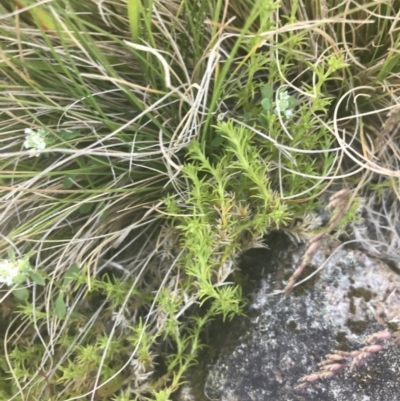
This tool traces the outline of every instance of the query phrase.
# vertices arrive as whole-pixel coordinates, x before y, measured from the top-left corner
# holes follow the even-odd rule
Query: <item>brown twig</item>
[[[358,350],[350,352],[335,350],[332,354],[328,354],[325,360],[318,365],[321,367],[319,371],[303,377],[298,380],[298,385],[294,388],[301,389],[308,387],[311,383],[321,379],[328,379],[334,377],[338,372],[348,366],[351,372],[353,372],[363,365],[364,365],[368,358],[384,349],[400,344],[400,331],[394,333],[384,330],[371,335],[364,340],[364,344],[371,344],[365,346]],[[376,344],[380,342],[384,344]]]
[[[347,189],[343,189],[331,196],[329,204],[326,207],[327,210],[334,210],[334,211],[329,221],[329,225],[324,231],[319,233],[312,238],[299,266],[290,278],[285,288],[285,296],[289,296],[297,280],[316,252],[319,248],[323,238],[335,229],[338,223],[343,216],[347,209],[348,204],[348,200],[347,196],[350,191]]]

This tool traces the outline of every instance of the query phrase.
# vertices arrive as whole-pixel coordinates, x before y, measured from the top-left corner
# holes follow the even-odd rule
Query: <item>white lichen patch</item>
[[[315,285],[323,294],[317,309],[312,308],[310,303],[310,308],[306,310],[307,315],[315,317],[313,327],[321,327],[327,325],[333,325],[340,331],[345,332],[351,336],[353,331],[349,326],[349,321],[358,322],[367,321],[382,324],[395,320],[400,320],[400,276],[391,270],[388,265],[381,261],[372,258],[358,250],[349,251],[341,247],[332,250],[335,242],[328,240],[319,249],[312,260],[311,264],[320,271],[320,276]],[[273,287],[270,276],[262,280],[260,289],[255,296],[251,305],[251,309],[263,309],[273,294]],[[301,252],[292,255],[292,269],[295,270],[301,259]],[[264,309],[264,316],[270,312]],[[294,296],[292,302],[296,302]]]
[[[326,313],[323,319],[327,319],[341,330],[350,334],[351,330],[348,326],[349,320],[356,321],[375,321],[381,324],[400,317],[400,276],[395,273],[383,262],[371,258],[357,250],[350,253],[340,249],[323,270],[321,277],[321,284],[326,292],[324,301]]]
[[[373,334],[393,331],[390,327],[399,327],[400,317],[400,276],[390,269],[388,265],[357,250],[347,250],[334,241],[327,238],[313,257],[308,274],[318,272],[311,279],[296,287],[289,299],[276,291],[286,286],[285,278],[295,270],[305,251],[304,246],[283,255],[278,251],[268,260],[269,265],[276,266],[276,272],[265,275],[254,294],[251,314],[246,335],[234,351],[220,357],[219,362],[213,366],[208,375],[205,388],[210,398],[220,401],[239,399],[243,401],[262,401],[266,400],[297,401],[303,400],[312,401],[393,401],[399,393],[400,349],[393,340],[386,340],[370,349],[367,341]],[[331,365],[323,364],[327,354],[335,353],[335,350],[344,350],[359,357],[349,368],[337,369],[338,363]],[[300,378],[313,376],[327,367],[335,371],[335,378],[316,380],[304,388],[297,388]],[[354,364],[358,369],[351,369]]]

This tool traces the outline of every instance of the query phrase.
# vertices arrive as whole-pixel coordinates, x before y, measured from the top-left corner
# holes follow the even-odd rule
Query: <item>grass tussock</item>
[[[243,250],[261,245],[264,233],[282,228],[299,236],[293,225],[299,217],[312,215],[324,193],[348,187],[353,198],[370,190],[382,198],[388,192],[398,199],[397,93],[399,85],[398,17],[400,1],[351,2],[279,0],[186,1],[128,0],[122,2],[5,0],[0,7],[0,215],[1,227],[0,244],[1,310],[0,400],[67,400],[79,398],[125,400],[167,400],[177,390],[202,347],[201,332],[214,317],[230,318],[243,312],[244,301],[235,274],[237,257]],[[394,112],[382,131],[388,110]],[[350,219],[344,214],[342,226]]]

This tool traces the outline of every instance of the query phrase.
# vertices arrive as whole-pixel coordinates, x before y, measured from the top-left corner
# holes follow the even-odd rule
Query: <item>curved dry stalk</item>
[[[297,280],[311,260],[318,249],[324,237],[328,235],[333,231],[344,214],[347,210],[349,202],[348,200],[349,190],[347,189],[342,189],[330,197],[330,203],[326,207],[327,210],[334,210],[328,224],[328,227],[316,235],[310,240],[310,244],[302,258],[302,261],[300,265],[292,275],[289,280],[285,288],[285,296],[289,296]]]
[[[349,352],[334,350],[332,354],[328,354],[325,360],[318,364],[321,366],[319,371],[303,377],[298,380],[298,385],[294,388],[299,389],[303,389],[307,387],[313,382],[323,379],[329,379],[334,377],[340,370],[347,368],[352,372],[360,368],[370,358],[375,354],[380,352],[383,350],[400,344],[400,332],[396,332],[392,333],[386,330],[375,333],[369,336],[364,340],[364,344],[373,344],[371,345],[367,345],[355,351]]]

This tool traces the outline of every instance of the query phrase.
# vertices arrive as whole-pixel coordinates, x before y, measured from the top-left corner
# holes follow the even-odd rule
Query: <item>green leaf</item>
[[[78,264],[74,263],[68,268],[63,281],[63,287],[65,287],[72,281],[76,278],[75,276],[80,273],[80,270]]]
[[[79,207],[78,211],[83,214],[89,213],[92,209],[94,204],[90,202],[86,202],[88,203],[84,203]]]
[[[271,100],[273,96],[273,88],[270,84],[266,84],[261,88],[261,92],[263,99],[267,99]]]
[[[45,284],[45,280],[43,276],[37,271],[30,271],[29,274],[29,276],[33,282],[34,282],[38,285],[44,286]]]
[[[260,123],[263,127],[268,128],[269,126],[269,122],[265,115],[261,114],[260,115],[258,119]]]
[[[62,293],[60,293],[57,298],[55,304],[55,310],[56,316],[60,319],[64,319],[67,313],[67,308]]]
[[[251,112],[247,112],[245,113],[244,113],[243,117],[245,121],[246,121],[250,120],[253,116],[253,113]]]
[[[0,369],[4,372],[8,372],[9,370],[9,368],[6,362],[2,357],[0,360]]]
[[[268,111],[271,110],[272,106],[272,103],[270,99],[266,98],[264,98],[261,103],[264,110]]]
[[[15,261],[15,254],[14,249],[10,247],[10,248],[7,249],[7,251],[8,259],[12,261]]]
[[[24,273],[20,273],[14,277],[12,281],[13,281],[14,284],[21,284],[25,282],[26,280],[26,274]]]
[[[29,255],[25,255],[20,261],[18,265],[18,268],[20,272],[26,276],[32,269],[32,267],[29,260],[30,256]]]
[[[132,40],[135,43],[139,43],[139,37],[140,19],[141,1],[139,0],[128,0],[127,4],[128,10],[128,16]]]
[[[289,109],[289,101],[285,99],[281,100],[280,99],[278,103],[279,109],[282,112],[288,109]]]
[[[69,189],[73,187],[74,185],[75,175],[65,175],[63,181],[63,189]]]
[[[107,383],[100,386],[98,390],[97,391],[98,396],[103,399],[108,399],[116,392],[122,387],[124,381],[124,377],[120,375],[116,377],[115,377]]]
[[[73,139],[79,136],[80,132],[76,130],[63,130],[59,132],[59,136],[66,141],[69,140]]]
[[[100,222],[104,222],[107,218],[109,215],[109,210],[107,209],[105,210],[104,210],[100,217]]]
[[[221,145],[223,143],[224,139],[222,136],[219,135],[215,137],[211,143],[211,147],[217,147]]]
[[[23,287],[19,287],[13,290],[12,289],[12,294],[18,299],[24,301],[28,300],[29,298],[29,292],[27,288]]]
[[[300,103],[299,100],[294,97],[290,96],[288,99],[289,108],[292,109],[298,105]]]

